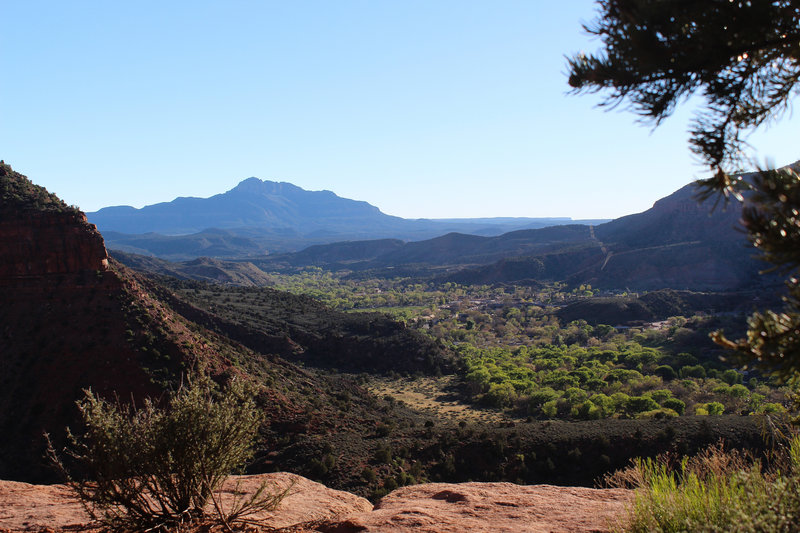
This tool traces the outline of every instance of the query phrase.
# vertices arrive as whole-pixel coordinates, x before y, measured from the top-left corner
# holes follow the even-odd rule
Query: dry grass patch
[[[386,378],[374,378],[368,387],[371,392],[380,396],[388,396],[414,410],[442,419],[490,422],[503,422],[511,420],[501,412],[493,409],[483,408],[478,408],[460,401],[453,392],[457,378],[453,376],[445,376],[437,378],[429,377],[390,379]]]

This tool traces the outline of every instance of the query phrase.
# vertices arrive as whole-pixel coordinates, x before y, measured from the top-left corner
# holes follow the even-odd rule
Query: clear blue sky
[[[558,216],[610,218],[637,212],[703,174],[686,147],[689,108],[652,131],[629,112],[596,110],[596,96],[567,96],[564,55],[599,47],[582,33],[580,23],[594,18],[594,4],[588,0],[548,1],[542,0],[246,1],[27,1],[3,2],[0,45],[0,158],[71,203],[89,212],[111,204],[141,206],[184,196],[204,197],[226,191],[248,176],[287,182],[312,190],[330,189],[341,196],[368,201],[387,213],[407,217]],[[753,140],[760,162],[769,157],[779,166],[800,159],[800,119],[788,117]]]

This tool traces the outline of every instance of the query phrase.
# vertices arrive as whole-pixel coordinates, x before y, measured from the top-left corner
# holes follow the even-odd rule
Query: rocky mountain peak
[[[287,182],[278,182],[267,180],[261,180],[255,177],[250,177],[240,182],[231,192],[245,193],[249,194],[266,195],[285,194],[288,192],[298,192],[303,190],[301,188]]]

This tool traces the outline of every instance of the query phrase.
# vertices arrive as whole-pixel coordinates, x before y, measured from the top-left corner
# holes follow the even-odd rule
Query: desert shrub
[[[376,425],[376,435],[379,437],[386,437],[392,432],[393,428],[393,424],[389,424],[381,422]]]
[[[679,374],[681,378],[697,378],[702,379],[706,377],[706,372],[705,368],[701,365],[695,365],[693,366],[686,366],[680,369]]]
[[[721,379],[729,385],[733,385],[740,384],[743,382],[743,377],[740,373],[733,369],[728,369],[722,373]]]
[[[634,414],[659,409],[660,405],[656,401],[649,397],[643,396],[634,396],[629,398],[625,404],[625,409],[629,412]]]
[[[645,396],[648,396],[657,402],[662,405],[664,401],[672,397],[672,391],[665,389],[658,389],[656,390],[652,390],[645,394]]]
[[[362,469],[361,476],[367,483],[374,483],[377,479],[377,475],[374,469],[370,467],[366,466]]]
[[[65,457],[60,456],[50,447],[51,456],[81,500],[90,516],[114,530],[129,529],[161,529],[207,517],[206,506],[212,501],[220,519],[226,523],[241,518],[248,512],[276,507],[286,493],[269,494],[264,484],[251,498],[239,502],[226,514],[219,506],[215,494],[226,477],[251,458],[253,442],[263,418],[249,388],[240,382],[234,382],[222,391],[216,390],[210,380],[196,379],[188,385],[180,387],[163,407],[148,399],[141,408],[108,403],[89,390],[79,405],[85,428],[83,436],[68,435],[71,445],[67,448]],[[86,477],[76,478],[73,471],[80,471]]]
[[[679,399],[675,398],[668,398],[661,403],[662,407],[673,410],[681,416],[685,411],[686,403]]]
[[[708,449],[697,457],[682,460],[676,467],[668,456],[657,459],[636,459],[632,467],[615,473],[605,479],[610,485],[636,488],[636,495],[628,515],[620,525],[625,532],[728,532],[796,532],[800,521],[800,437],[794,436],[784,454],[783,468],[770,471],[743,453],[726,451],[719,445]]]
[[[661,419],[674,418],[680,416],[677,412],[672,409],[662,407],[657,409],[652,410],[639,413],[636,416],[636,418],[647,419]]]
[[[383,486],[386,490],[390,492],[395,489],[398,488],[398,484],[394,477],[389,477],[384,480],[383,485]]]
[[[375,460],[379,463],[384,464],[388,464],[392,462],[392,457],[393,455],[391,447],[387,446],[379,446],[375,453]]]
[[[659,376],[666,381],[674,380],[677,376],[677,375],[672,367],[668,365],[660,365],[655,368],[653,373],[658,376]]]
[[[724,410],[724,405],[719,402],[709,402],[704,404],[699,404],[695,406],[695,414],[703,416],[708,415],[715,416],[723,414]]]
[[[573,407],[572,414],[574,417],[587,420],[594,420],[602,418],[605,416],[604,410],[591,401],[587,400],[577,406]]]

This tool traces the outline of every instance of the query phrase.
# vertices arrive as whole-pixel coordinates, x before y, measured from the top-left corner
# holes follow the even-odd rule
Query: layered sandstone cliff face
[[[24,176],[12,170],[10,166],[0,162],[0,283],[8,284],[19,278],[47,275],[80,273],[86,271],[104,271],[108,269],[108,258],[103,239],[94,225],[89,224],[84,214],[76,209],[67,206],[44,189],[33,184]]]
[[[138,296],[136,282],[115,269],[110,269],[103,237],[78,209],[67,205],[57,197],[0,161],[0,436],[0,477],[36,480],[51,480],[54,473],[45,461],[43,432],[50,432],[57,443],[63,441],[66,426],[79,424],[79,414],[75,403],[87,388],[108,398],[155,395],[161,390],[154,382],[166,363],[143,354],[141,338],[158,339],[157,335],[138,323],[149,324],[138,316],[157,306]],[[160,350],[179,359],[175,343],[156,342]]]
[[[57,197],[0,162],[0,434],[0,475],[14,478],[48,479],[48,466],[43,460],[43,431],[51,432],[60,442],[66,425],[76,423],[78,414],[75,402],[87,387],[110,394],[118,389],[125,394],[141,391],[149,378],[141,369],[137,355],[123,336],[126,320],[117,303],[123,298],[122,281],[116,273],[108,270],[108,258],[102,236],[78,209],[68,206]],[[128,381],[132,386],[120,389],[117,385]]]
[[[0,161],[0,479],[53,482],[57,480],[56,472],[45,459],[43,433],[48,432],[57,448],[66,442],[66,425],[79,432],[83,424],[76,402],[82,399],[87,388],[107,400],[140,404],[145,397],[158,398],[173,389],[190,370],[203,371],[220,380],[242,373],[231,361],[257,361],[254,353],[185,319],[171,307],[159,287],[108,258],[102,236],[78,209],[70,206]],[[291,420],[300,410],[283,396],[265,394],[262,399],[269,414]],[[280,379],[295,379],[292,368],[272,368],[260,357],[258,370]]]
[[[89,224],[84,214],[46,213],[22,213],[14,217],[0,219],[0,280],[10,281],[20,277],[78,273],[84,271],[106,271],[108,267],[108,258],[103,239],[94,226]]]

